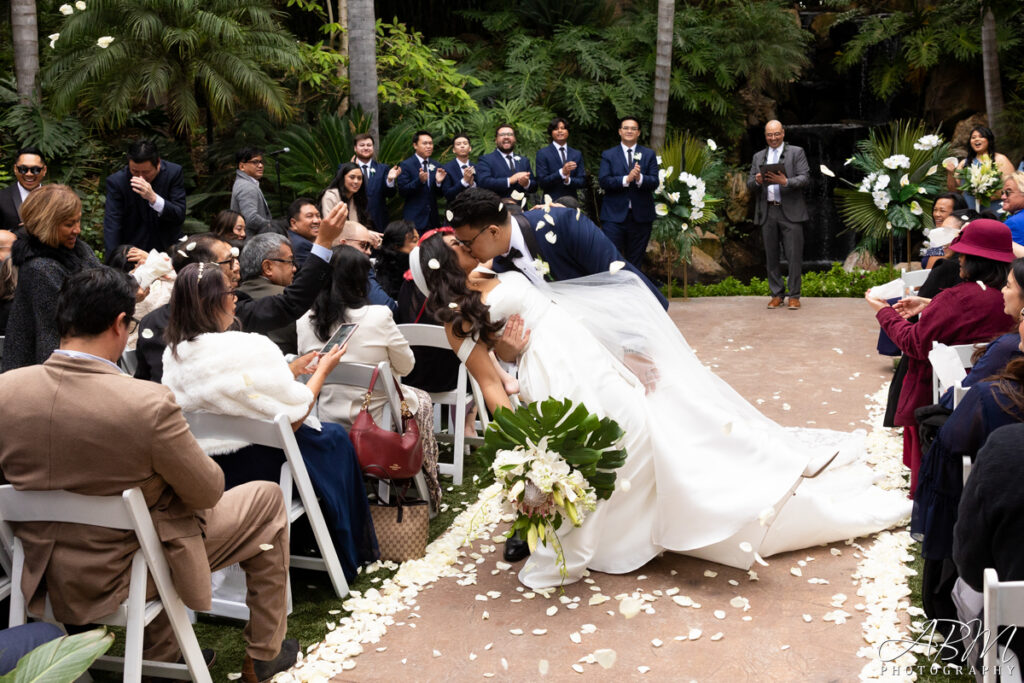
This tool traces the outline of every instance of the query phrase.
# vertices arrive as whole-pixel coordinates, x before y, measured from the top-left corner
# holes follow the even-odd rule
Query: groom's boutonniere
[[[434,164],[429,164],[428,167],[428,171],[433,172],[435,171],[436,167]]]
[[[514,155],[513,158],[514,162],[518,163],[521,159],[523,157],[516,155]]]
[[[546,280],[550,280],[550,265],[539,256],[534,259],[533,264],[538,273]]]
[[[372,176],[376,174],[376,169],[371,165],[368,170],[370,176]]]

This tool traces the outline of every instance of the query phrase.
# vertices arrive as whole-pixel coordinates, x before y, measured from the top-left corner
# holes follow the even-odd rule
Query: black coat
[[[331,265],[318,256],[310,256],[296,274],[292,283],[280,294],[255,300],[243,292],[237,292],[236,316],[242,331],[266,334],[294,322],[310,309],[315,298],[324,286],[331,274]],[[140,321],[138,342],[136,348],[137,368],[134,377],[161,382],[163,369],[162,358],[166,345],[163,334],[169,320],[170,310],[169,304],[153,310]]]
[[[0,229],[5,229],[11,231],[15,231],[19,228],[21,223],[20,215],[21,195],[16,182],[0,190]]]
[[[73,249],[47,246],[21,228],[13,246],[11,258],[19,270],[18,283],[7,323],[2,362],[2,371],[44,362],[59,345],[59,337],[56,326],[56,310],[59,291],[66,278],[82,270],[101,265],[91,248],[79,238]]]

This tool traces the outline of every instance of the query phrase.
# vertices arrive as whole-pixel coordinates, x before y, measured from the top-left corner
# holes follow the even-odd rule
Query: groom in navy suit
[[[371,133],[360,133],[354,137],[354,163],[358,164],[363,173],[366,190],[367,206],[374,228],[381,233],[387,225],[389,216],[386,204],[387,198],[395,194],[396,190],[395,181],[400,172],[399,167],[391,167],[374,159],[375,149],[373,137]]]
[[[537,152],[536,161],[538,180],[541,190],[556,202],[563,197],[568,196],[578,200],[578,191],[584,187],[585,171],[582,152],[567,145],[569,134],[567,119],[557,117],[549,124],[548,133],[553,143],[542,148]]]
[[[535,284],[545,279],[565,280],[608,271],[612,263],[623,260],[621,254],[589,218],[578,210],[555,206],[546,211],[542,207],[513,216],[505,207],[500,208],[500,198],[493,192],[478,188],[471,188],[461,193],[450,205],[451,224],[460,243],[477,260],[483,262],[493,259],[493,271],[518,270]],[[629,263],[625,268],[638,275],[666,310],[669,303],[648,279]]]
[[[605,233],[630,263],[639,268],[642,263],[655,218],[653,194],[659,183],[656,155],[653,150],[637,144],[640,133],[639,121],[633,117],[623,117],[619,126],[620,144],[602,153],[599,175],[599,183],[605,194],[600,216]]]
[[[533,175],[529,159],[515,153],[516,138],[514,128],[510,125],[504,124],[498,127],[496,134],[496,149],[491,153],[481,156],[477,161],[476,181],[479,187],[490,190],[503,198],[510,197],[513,191],[518,191],[529,195],[537,190],[537,182]]]

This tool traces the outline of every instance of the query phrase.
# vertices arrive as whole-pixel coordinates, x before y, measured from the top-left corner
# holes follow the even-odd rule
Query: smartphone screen
[[[336,346],[340,346],[345,344],[359,325],[355,323],[347,323],[340,326],[334,333],[324,346],[321,348],[320,353],[325,354],[331,350]]]

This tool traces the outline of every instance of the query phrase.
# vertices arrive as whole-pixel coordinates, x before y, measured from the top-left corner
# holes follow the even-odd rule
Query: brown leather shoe
[[[267,661],[255,660],[246,654],[243,663],[241,680],[245,683],[265,683],[273,678],[276,674],[287,670],[296,662],[299,645],[298,641],[294,639],[287,639],[282,642],[280,653],[272,660]]]
[[[782,306],[784,302],[783,297],[772,297],[769,302],[767,306],[768,309],[776,309]]]
[[[799,298],[790,297],[788,306],[789,310],[800,310],[801,306]]]

